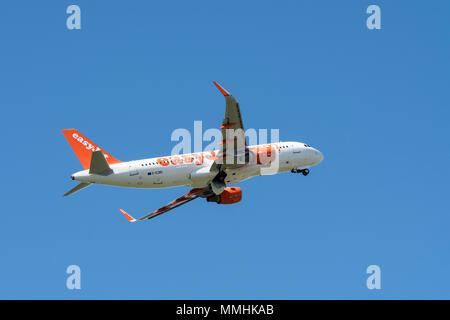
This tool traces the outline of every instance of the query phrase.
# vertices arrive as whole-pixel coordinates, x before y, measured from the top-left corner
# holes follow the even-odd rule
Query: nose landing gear
[[[307,176],[309,174],[310,170],[308,169],[297,169],[295,168],[290,171],[293,173],[301,173],[305,176]]]

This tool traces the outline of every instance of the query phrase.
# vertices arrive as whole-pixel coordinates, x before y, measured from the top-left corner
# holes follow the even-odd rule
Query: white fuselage
[[[73,174],[72,179],[83,182],[125,187],[142,188],[165,188],[177,186],[185,186],[194,188],[207,186],[218,172],[210,169],[215,160],[214,155],[218,154],[218,150],[198,153],[160,157],[118,163],[110,165],[112,172],[107,175],[90,174],[88,169]],[[255,176],[261,175],[268,171],[269,166],[276,169],[274,173],[289,171],[295,168],[306,169],[322,161],[323,157],[319,151],[303,143],[297,142],[280,142],[270,144],[277,152],[277,159],[273,163],[262,165],[258,164],[254,161],[235,169],[226,169],[227,176],[225,180],[226,184],[233,184]],[[261,146],[250,146],[249,149],[255,149]]]

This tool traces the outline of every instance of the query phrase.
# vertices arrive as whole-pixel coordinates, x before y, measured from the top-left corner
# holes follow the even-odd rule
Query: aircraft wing
[[[226,101],[226,105],[225,116],[223,120],[221,128],[222,130],[222,139],[220,143],[220,149],[216,163],[216,164],[221,166],[222,169],[239,167],[243,165],[243,163],[237,163],[237,158],[244,155],[247,145],[245,137],[245,132],[241,115],[239,104],[233,96],[216,82],[214,80],[214,84],[224,96]]]
[[[209,190],[206,188],[196,188],[191,190],[187,193],[168,204],[142,217],[138,219],[133,218],[132,216],[122,209],[118,209],[130,222],[134,222],[139,221],[151,219],[159,215],[169,211],[189,202],[205,194]]]

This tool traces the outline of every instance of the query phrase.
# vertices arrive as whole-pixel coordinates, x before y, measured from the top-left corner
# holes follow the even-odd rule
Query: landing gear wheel
[[[306,176],[308,175],[310,171],[308,170],[310,169],[303,169],[302,172],[303,175]]]

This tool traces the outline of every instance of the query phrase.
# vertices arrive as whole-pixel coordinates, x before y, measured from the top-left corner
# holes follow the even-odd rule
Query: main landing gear
[[[224,171],[220,171],[216,176],[211,182],[210,186],[212,191],[215,195],[220,195],[224,190],[226,186],[225,181],[225,179],[227,175]]]
[[[295,168],[290,171],[293,173],[301,173],[305,176],[307,176],[309,174],[310,170],[308,169],[297,169]]]

